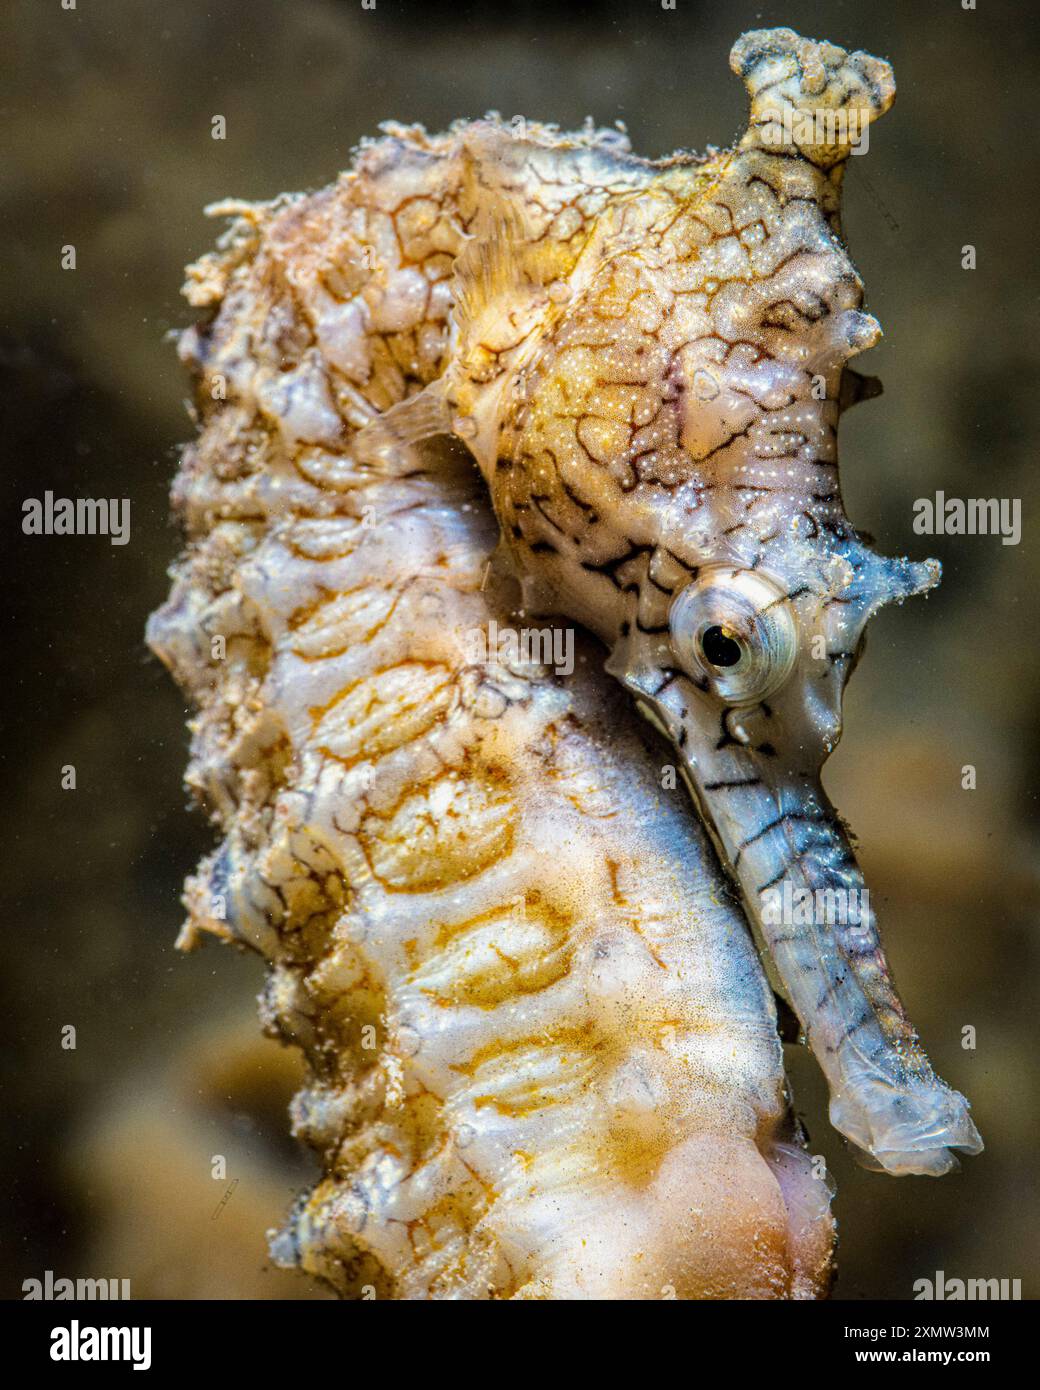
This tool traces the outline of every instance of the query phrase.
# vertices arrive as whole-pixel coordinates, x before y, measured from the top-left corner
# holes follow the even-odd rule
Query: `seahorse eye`
[[[726,668],[734,666],[742,659],[743,653],[740,645],[733,634],[724,627],[717,624],[706,629],[701,638],[701,647],[707,661],[713,666],[719,668]]]
[[[728,705],[754,704],[779,688],[791,673],[797,653],[797,627],[787,595],[773,580],[760,572],[720,565],[704,566],[696,578],[675,598],[670,617],[672,646],[682,667]]]

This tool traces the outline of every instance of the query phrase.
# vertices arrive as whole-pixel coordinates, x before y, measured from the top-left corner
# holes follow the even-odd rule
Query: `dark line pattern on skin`
[[[780,813],[774,820],[761,827],[741,841],[737,848],[733,861],[733,867],[736,869],[745,850],[771,832],[783,826],[804,823],[810,823],[823,819],[819,815],[788,810]]]

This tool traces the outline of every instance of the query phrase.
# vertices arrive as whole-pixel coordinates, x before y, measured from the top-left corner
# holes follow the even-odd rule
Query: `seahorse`
[[[518,148],[495,130],[473,136],[477,228],[457,261],[456,351],[443,378],[367,432],[372,439],[415,438],[445,423],[467,441],[484,475],[529,607],[568,614],[598,635],[610,651],[606,666],[677,749],[692,798],[742,896],[748,916],[831,1087],[830,1119],[868,1164],[893,1173],[940,1174],[982,1146],[964,1098],[935,1076],[892,984],[866,889],[844,826],[822,789],[819,771],[841,735],[841,692],[861,651],[866,622],[883,605],[933,588],[939,562],[885,558],[855,530],[845,514],[838,481],[836,430],[841,411],[878,388],[846,365],[880,338],[880,324],[863,310],[863,287],[840,236],[840,195],[845,164],[895,97],[889,64],[779,29],[746,33],[730,55],[750,94],[749,127],[734,150],[714,157],[630,168],[601,209],[574,223],[564,157]]]
[[[816,1297],[827,1290],[833,1229],[828,1188],[790,1115],[772,997],[745,923],[765,935],[767,964],[794,1007],[832,1087],[831,1118],[870,1161],[893,1172],[940,1172],[980,1145],[964,1100],[934,1076],[890,984],[869,906],[853,923],[773,921],[770,895],[785,885],[841,898],[862,887],[847,838],[819,785],[819,767],[840,733],[840,695],[871,612],[935,582],[938,567],[879,558],[843,515],[833,446],[838,413],[874,388],[845,364],[878,335],[837,229],[841,175],[857,128],[888,108],[895,90],[887,63],[775,30],[744,35],[731,58],[752,93],[750,128],[733,152],[636,158],[621,131],[461,121],[443,136],[389,123],[336,184],[316,194],[211,209],[236,219],[217,250],[190,269],[186,295],[207,317],[181,337],[202,435],[185,450],[173,497],[190,542],[148,639],[198,705],[188,782],[226,834],[188,886],[184,948],[207,932],[259,951],[272,963],[261,1011],[270,1030],[304,1047],[314,1079],[294,1105],[294,1130],[322,1153],[325,1178],[296,1205],[272,1250],[350,1295],[412,1297]],[[583,626],[608,648],[609,689],[593,641],[580,635],[572,674],[493,636],[546,612]],[[790,117],[842,116],[807,144]],[[624,690],[656,729],[637,737]]]

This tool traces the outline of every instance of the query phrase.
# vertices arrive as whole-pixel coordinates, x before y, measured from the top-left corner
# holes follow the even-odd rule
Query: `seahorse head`
[[[468,145],[473,235],[457,261],[454,353],[439,399],[483,471],[530,610],[566,615],[595,631],[610,650],[607,665],[672,744],[678,769],[740,888],[750,921],[765,936],[775,970],[831,1082],[831,1119],[873,1162],[894,1172],[942,1172],[953,1163],[948,1147],[980,1147],[964,1101],[934,1076],[890,983],[866,891],[846,830],[821,788],[820,769],[841,735],[841,697],[872,613],[938,582],[939,563],[883,557],[847,519],[839,486],[835,436],[842,411],[878,387],[848,365],[880,338],[880,325],[863,308],[863,287],[841,236],[839,210],[843,171],[896,90],[888,63],[779,30],[746,33],[730,55],[752,98],[748,130],[733,150],[648,163],[604,136],[552,154],[495,126],[476,128]]]

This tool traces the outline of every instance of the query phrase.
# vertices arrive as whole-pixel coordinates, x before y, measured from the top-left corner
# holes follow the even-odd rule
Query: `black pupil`
[[[738,663],[742,655],[740,645],[724,631],[720,625],[713,625],[706,630],[701,638],[703,652],[708,662],[714,666],[722,668],[732,667]]]

